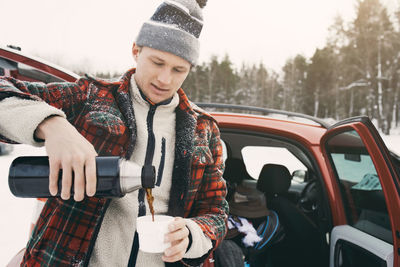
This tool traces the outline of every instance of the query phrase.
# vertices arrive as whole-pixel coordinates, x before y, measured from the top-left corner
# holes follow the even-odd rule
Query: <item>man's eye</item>
[[[173,70],[178,73],[181,73],[182,71],[182,70],[174,68]]]
[[[153,63],[156,65],[161,66],[164,64],[160,62],[153,61]]]

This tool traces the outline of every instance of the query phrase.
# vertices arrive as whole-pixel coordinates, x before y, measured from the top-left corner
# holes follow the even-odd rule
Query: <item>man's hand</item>
[[[49,160],[50,169],[49,182],[49,190],[52,195],[56,195],[58,190],[57,182],[60,169],[62,169],[62,183],[61,198],[65,200],[69,199],[71,190],[72,180],[72,171],[74,174],[74,197],[75,201],[79,201],[83,200],[85,193],[85,187],[87,196],[93,196],[96,191],[96,165],[95,158],[97,154],[92,144],[85,139],[67,120],[59,116],[53,116],[43,121],[37,128],[36,133],[36,137],[45,140],[45,145]]]
[[[189,242],[189,231],[187,227],[186,228],[186,223],[184,219],[180,217],[176,217],[174,221],[170,223],[168,227],[170,232],[165,235],[165,242],[171,242],[171,247],[167,248],[164,252],[162,259],[166,262],[175,262],[181,260],[186,252]]]

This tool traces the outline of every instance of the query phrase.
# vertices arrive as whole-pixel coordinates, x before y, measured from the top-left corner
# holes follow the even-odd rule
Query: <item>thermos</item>
[[[153,188],[155,181],[155,171],[153,166],[141,166],[133,162],[121,159],[120,157],[99,157],[96,157],[96,167],[97,183],[95,197],[121,197],[128,193],[143,188]],[[25,156],[16,158],[11,164],[9,171],[9,186],[12,194],[18,197],[31,198],[44,198],[53,197],[49,191],[49,161],[47,156]],[[62,183],[62,170],[60,170],[58,182],[58,192],[56,196],[60,196]],[[71,187],[71,195],[73,195],[73,184]]]

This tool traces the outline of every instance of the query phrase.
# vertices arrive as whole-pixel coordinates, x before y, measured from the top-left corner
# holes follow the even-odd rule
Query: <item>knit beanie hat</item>
[[[199,55],[199,38],[203,25],[202,9],[206,4],[207,0],[165,0],[157,9],[151,18],[143,24],[141,29],[137,37],[136,42],[137,46],[144,46],[171,53],[184,59],[191,63],[192,65],[196,65]]]

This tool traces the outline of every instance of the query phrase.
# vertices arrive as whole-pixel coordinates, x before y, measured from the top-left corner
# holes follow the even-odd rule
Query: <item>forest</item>
[[[337,120],[360,115],[366,115],[374,120],[383,133],[387,134],[400,123],[399,111],[400,95],[400,11],[390,11],[378,0],[358,0],[356,4],[356,14],[353,21],[345,22],[340,16],[336,17],[329,29],[329,36],[324,47],[315,50],[311,58],[307,58],[300,54],[288,59],[280,72],[269,69],[263,61],[252,65],[243,64],[238,67],[234,66],[228,55],[222,57],[212,56],[209,60],[193,68],[183,86],[190,99],[195,102],[205,102],[238,104],[277,109],[303,113],[323,118],[330,118]]]

